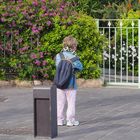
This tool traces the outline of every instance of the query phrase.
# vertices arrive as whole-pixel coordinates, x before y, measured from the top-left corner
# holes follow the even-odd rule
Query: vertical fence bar
[[[120,79],[122,83],[122,19],[120,22],[120,30],[121,34],[120,32],[121,38],[120,36],[121,49],[121,54],[120,61],[121,61],[120,68],[121,68],[120,75]]]
[[[115,28],[115,59],[114,57],[115,63],[115,84],[116,82],[116,63],[117,59],[116,52],[116,26]]]
[[[134,41],[134,22],[132,20],[132,81],[134,84],[134,48],[135,50]]]
[[[104,53],[105,49],[103,47],[103,79],[105,82],[105,66]],[[104,36],[104,27],[102,33]]]
[[[109,83],[110,81],[110,47],[111,49],[110,42],[110,30],[111,22],[109,20],[108,24],[109,28]]]
[[[140,18],[138,21],[138,86],[140,89]]]
[[[126,28],[126,82],[128,82],[128,28]]]

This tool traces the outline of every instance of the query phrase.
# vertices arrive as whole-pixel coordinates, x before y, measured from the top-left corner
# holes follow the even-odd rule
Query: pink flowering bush
[[[102,59],[103,40],[106,40],[99,33],[96,26],[96,23],[92,17],[85,15],[76,13],[73,7],[73,3],[67,2],[67,0],[60,1],[44,0],[17,0],[16,2],[13,0],[5,0],[0,6],[0,65],[3,69],[7,67],[13,69],[16,74],[14,78],[23,79],[42,79],[53,79],[55,71],[55,56],[62,48],[62,39],[68,35],[73,35],[77,39],[79,43],[77,52],[80,57],[83,64],[84,68],[83,72],[79,74],[79,78],[80,77],[87,79],[95,78],[99,78],[101,71],[99,66]],[[0,69],[0,79],[4,79],[7,71]]]
[[[46,0],[16,0],[18,1],[10,0],[6,0],[1,3],[0,8],[0,66],[3,68],[10,67],[14,69],[17,74],[15,78],[24,79],[40,79],[45,78],[52,79],[52,78],[48,76],[50,71],[49,68],[51,64],[49,60],[54,59],[51,57],[47,57],[49,53],[50,52],[46,49],[45,49],[41,51],[40,44],[40,39],[43,35],[52,31],[54,27],[53,19],[55,16],[66,17],[71,13],[70,3],[65,2],[61,2]],[[0,69],[0,77],[5,74],[3,69]]]

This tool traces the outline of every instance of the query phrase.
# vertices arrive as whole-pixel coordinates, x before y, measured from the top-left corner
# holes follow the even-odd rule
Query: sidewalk
[[[80,122],[80,126],[76,127],[68,127],[64,126],[58,128],[58,137],[53,140],[140,140],[140,89],[112,88],[107,88],[101,88],[79,89],[78,92],[77,101],[76,110],[77,108],[76,116]],[[47,140],[47,138],[34,138],[33,135],[33,94],[31,88],[12,88],[1,88],[0,91],[0,140]]]

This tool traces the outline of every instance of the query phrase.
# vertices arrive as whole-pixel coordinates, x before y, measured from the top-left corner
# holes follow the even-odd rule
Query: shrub
[[[140,9],[140,1],[138,0],[122,0],[124,1],[120,0],[101,0],[103,1],[99,0],[66,0],[72,2],[75,8],[75,10],[85,12],[83,13],[87,13],[86,14],[98,19],[100,18],[101,19],[107,18],[108,19],[116,19],[121,18],[121,15],[127,15],[130,10],[133,9],[135,11]]]
[[[51,57],[54,57],[62,48],[62,41],[65,36],[71,35],[75,37],[78,41],[79,43],[77,53],[79,55],[82,62],[84,66],[84,70],[78,76],[86,79],[99,78],[101,73],[101,70],[99,66],[101,62],[102,58],[103,38],[103,36],[100,36],[100,35],[96,26],[96,22],[95,21],[92,17],[86,15],[80,14],[79,14],[75,17],[71,16],[66,20],[62,19],[59,17],[58,16],[54,18],[54,30],[49,33],[48,33],[41,38],[42,43],[41,50],[48,50]],[[50,62],[50,64],[51,66],[54,62],[52,59]],[[54,64],[53,67],[55,67]],[[54,73],[54,71],[51,72]]]
[[[47,55],[47,49],[46,52],[42,52],[38,49],[40,49],[40,43],[39,41],[41,37],[45,33],[50,32],[53,28],[53,19],[57,14],[61,17],[66,16],[64,17],[69,16],[70,13],[71,15],[71,7],[70,3],[45,0],[27,0],[21,1],[23,0],[17,0],[16,2],[12,0],[9,0],[2,2],[0,6],[0,32],[0,46],[0,64],[2,68],[10,67],[15,70],[15,73],[17,73],[17,78],[23,79],[42,78],[47,78],[47,74],[46,70],[48,66],[46,60],[44,60],[46,55]],[[31,59],[34,53],[38,53],[36,55],[36,59]],[[1,75],[5,74],[2,69]]]
[[[101,61],[102,57],[103,37],[99,33],[96,27],[96,24],[93,18],[82,14],[78,14],[74,11],[72,6],[70,2],[63,2],[43,0],[35,0],[25,1],[18,0],[15,4],[12,0],[4,2],[0,5],[0,28],[2,32],[0,36],[0,63],[2,68],[9,67],[14,70],[16,74],[14,78],[23,79],[53,79],[54,74],[55,70],[54,59],[55,55],[62,49],[62,41],[64,37],[71,34],[79,41],[78,52],[77,52],[81,59],[83,63],[85,68],[83,72],[79,74],[79,77],[82,77],[86,79],[91,78],[100,78],[100,70],[99,65]],[[6,73],[2,69],[0,73],[1,80]]]

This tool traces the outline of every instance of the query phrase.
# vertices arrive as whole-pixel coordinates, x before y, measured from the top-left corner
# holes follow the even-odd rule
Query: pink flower
[[[21,53],[27,50],[28,50],[29,47],[27,46],[19,49]]]
[[[33,53],[29,56],[33,59],[37,58],[36,54],[34,53]]]
[[[35,60],[34,64],[37,64],[35,65],[40,66],[41,62],[39,60]]]
[[[26,10],[21,13],[26,16],[27,13]]]
[[[21,8],[18,7],[16,7],[16,11],[17,11]]]
[[[8,13],[4,13],[3,15],[2,13],[2,16],[7,17],[8,15]]]
[[[63,8],[58,9],[62,12],[63,10]]]
[[[19,38],[18,41],[20,43],[24,40],[21,38]]]
[[[53,16],[54,14],[53,13],[49,13],[49,16]]]
[[[55,12],[54,11],[53,16],[56,16],[58,14]]]
[[[67,19],[68,17],[67,16],[63,16],[62,18]]]
[[[42,8],[44,11],[46,10],[46,6],[43,5]]]
[[[31,31],[35,34],[39,33],[39,30],[35,29],[34,29]]]
[[[1,18],[1,22],[5,22],[5,18]]]
[[[43,52],[40,52],[40,58],[43,58],[44,57]]]
[[[6,45],[7,49],[12,49],[11,43],[9,42],[7,42]]]
[[[30,22],[30,21],[26,24],[30,26],[33,24]]]
[[[49,27],[51,25],[51,21],[48,21],[47,24]]]
[[[4,51],[2,50],[4,50],[0,44],[0,50]]]
[[[37,29],[40,31],[44,28],[41,26]]]
[[[36,28],[36,26],[34,26],[33,25],[32,30],[35,30]]]
[[[39,33],[39,31],[36,26],[33,26],[32,28],[32,32],[35,34]]]
[[[12,24],[13,27],[17,26],[16,25],[15,21],[13,21]]]
[[[47,0],[42,0],[40,1],[45,3],[46,1]]]
[[[38,6],[38,3],[39,2],[35,1],[32,3],[34,6]]]
[[[46,13],[45,12],[44,16],[48,16],[50,14]]]
[[[64,10],[65,6],[66,5],[61,5],[61,9],[62,7]]]
[[[48,63],[44,60],[43,62],[42,62],[43,67],[44,66]]]
[[[19,35],[19,31],[18,30],[14,32],[14,35]]]
[[[10,29],[12,26],[12,24],[9,24]]]
[[[12,33],[9,31],[7,31],[6,34],[8,36]]]
[[[44,77],[48,77],[48,74],[44,74]]]
[[[36,76],[34,75],[31,76],[33,77],[31,78],[36,79]]]

